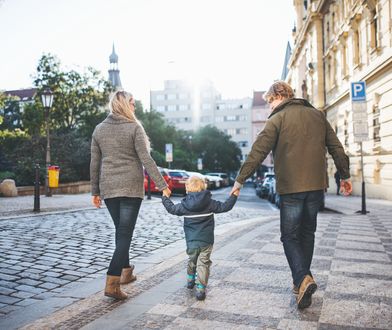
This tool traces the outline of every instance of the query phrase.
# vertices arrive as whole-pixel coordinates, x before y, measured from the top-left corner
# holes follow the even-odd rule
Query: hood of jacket
[[[181,204],[188,210],[192,212],[199,212],[205,210],[209,205],[211,201],[211,192],[207,190],[203,190],[205,191],[197,192],[192,192],[188,193],[186,197],[181,201]]]
[[[109,113],[109,114],[105,119],[103,122],[103,123],[112,124],[119,124],[126,123],[130,123],[132,122],[128,119],[122,116],[117,114]]]
[[[298,98],[292,98],[285,100],[276,107],[269,116],[268,118],[270,118],[277,113],[281,111],[288,106],[293,105],[299,105],[314,108],[306,99]]]

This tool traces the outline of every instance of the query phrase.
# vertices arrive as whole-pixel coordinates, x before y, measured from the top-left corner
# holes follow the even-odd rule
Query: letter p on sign
[[[351,85],[351,98],[352,102],[361,102],[366,101],[366,85],[365,81],[360,81],[358,82],[352,82]]]

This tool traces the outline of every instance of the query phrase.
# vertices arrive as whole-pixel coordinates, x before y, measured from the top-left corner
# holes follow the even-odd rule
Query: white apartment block
[[[195,130],[203,126],[211,125],[216,127],[232,137],[232,140],[238,143],[242,153],[243,161],[249,153],[252,141],[251,111],[252,103],[252,98],[230,99],[222,99],[220,94],[215,88],[211,82],[207,81],[199,86],[195,86],[181,80],[168,80],[164,82],[164,89],[160,90],[150,91],[150,97],[151,107],[155,110],[163,114],[167,121],[171,123],[180,129],[187,130]]]

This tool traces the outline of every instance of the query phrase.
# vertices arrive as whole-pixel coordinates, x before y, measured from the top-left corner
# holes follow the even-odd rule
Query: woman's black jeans
[[[123,268],[129,267],[129,251],[133,233],[140,207],[142,202],[142,198],[119,197],[106,199],[104,200],[115,226],[115,249],[107,274],[113,276],[120,276]]]
[[[298,288],[306,275],[312,275],[310,269],[313,255],[315,234],[317,226],[317,214],[322,204],[324,193],[323,189],[317,191],[313,191],[280,195],[280,200],[281,204],[280,211],[281,241],[283,242],[284,250],[287,259],[291,270],[294,283]]]

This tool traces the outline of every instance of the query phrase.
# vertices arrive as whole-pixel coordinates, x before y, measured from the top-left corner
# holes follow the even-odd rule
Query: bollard
[[[33,211],[36,212],[40,212],[40,168],[39,164],[36,164],[35,166],[35,170],[34,195],[34,207]]]
[[[147,199],[150,200],[151,200],[151,180],[150,175],[147,174],[148,185],[147,186]]]

